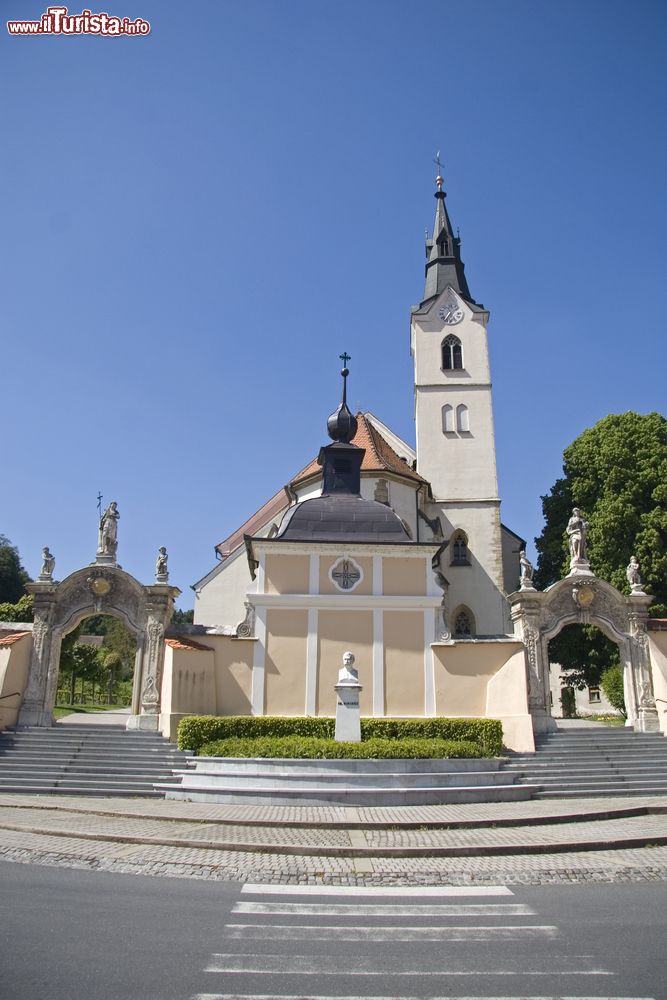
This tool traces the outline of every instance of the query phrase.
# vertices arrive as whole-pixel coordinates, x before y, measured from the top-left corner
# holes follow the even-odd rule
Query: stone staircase
[[[517,775],[503,769],[500,759],[388,760],[363,759],[359,760],[247,759],[197,757],[189,760],[186,767],[175,771],[171,782],[160,786],[167,798],[213,803],[315,806],[332,804],[354,806],[424,805],[450,803],[502,802],[525,801],[531,797],[532,789],[517,783]]]
[[[164,793],[154,784],[172,777],[172,769],[185,766],[189,756],[157,733],[127,732],[123,726],[68,725],[49,728],[23,728],[3,731],[0,735],[0,792],[102,796],[164,797]]]
[[[517,776],[519,785],[531,787],[534,799],[667,794],[667,739],[660,733],[635,733],[631,728],[599,728],[566,729],[536,737],[536,753],[511,753],[503,770]]]

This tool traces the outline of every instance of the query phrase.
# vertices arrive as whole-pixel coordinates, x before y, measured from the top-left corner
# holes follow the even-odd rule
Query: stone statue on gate
[[[53,577],[53,573],[55,568],[55,558],[50,551],[48,546],[45,546],[42,551],[42,565],[39,577],[40,581],[51,581]]]
[[[167,547],[161,546],[158,551],[158,555],[156,561],[155,571],[156,583],[168,583],[168,556],[166,548]]]
[[[110,557],[115,561],[118,543],[117,537],[119,514],[116,501],[112,501],[107,509],[105,510],[100,519],[97,555],[102,556]]]
[[[636,593],[643,594],[644,592],[639,570],[640,570],[638,561],[635,555],[632,555],[629,564],[626,569],[626,577],[630,586],[632,593]]]
[[[533,577],[534,569],[532,564],[528,559],[524,548],[520,552],[520,590],[534,590]]]
[[[574,508],[566,529],[571,557],[570,562],[571,568],[577,563],[588,562],[587,545],[587,539],[589,524],[583,517],[579,508]]]

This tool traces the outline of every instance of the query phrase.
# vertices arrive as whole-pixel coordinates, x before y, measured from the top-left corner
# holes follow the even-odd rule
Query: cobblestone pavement
[[[667,846],[629,847],[633,840],[667,843],[667,797],[632,797],[615,799],[370,809],[366,808],[221,806],[157,800],[96,799],[68,796],[0,795],[0,860],[172,877],[321,884],[455,884],[504,882],[514,884],[632,880],[663,880],[667,878]]]

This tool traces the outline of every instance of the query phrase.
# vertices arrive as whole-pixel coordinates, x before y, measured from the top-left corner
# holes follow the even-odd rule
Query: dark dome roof
[[[293,541],[345,541],[385,543],[389,542],[404,543],[411,541],[400,518],[386,505],[349,494],[335,494],[304,500],[288,510],[284,517],[276,538]]]

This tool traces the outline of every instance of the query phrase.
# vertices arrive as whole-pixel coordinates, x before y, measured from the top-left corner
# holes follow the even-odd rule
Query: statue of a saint
[[[574,508],[566,529],[568,537],[571,558],[571,562],[578,561],[587,561],[587,536],[589,524],[582,516],[581,512],[578,508]]]
[[[632,591],[635,592],[640,591],[642,586],[639,569],[639,564],[637,558],[633,555],[631,558],[626,570],[626,576]]]
[[[50,551],[48,546],[44,546],[42,553],[42,565],[40,573],[40,579],[52,579],[54,568],[55,570],[55,558]]]
[[[533,566],[526,556],[526,552],[522,549],[520,552],[520,589],[534,589],[533,582],[533,575],[534,571]]]
[[[351,651],[346,651],[343,655],[343,667],[339,670],[338,679],[338,684],[359,684],[358,672],[354,669],[355,657]]]
[[[162,546],[159,549],[155,569],[155,574],[158,581],[162,582],[168,578],[168,565],[167,567],[168,557],[166,547]]]
[[[105,555],[115,558],[118,544],[117,539],[118,521],[120,517],[117,507],[117,502],[113,500],[101,516],[99,530],[98,555]]]

